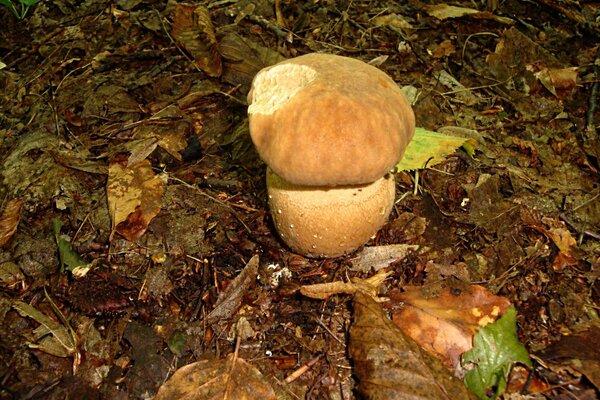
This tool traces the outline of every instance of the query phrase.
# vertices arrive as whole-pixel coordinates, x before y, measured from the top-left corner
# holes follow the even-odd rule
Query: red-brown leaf
[[[15,199],[8,201],[0,217],[0,247],[6,245],[10,240],[16,231],[19,222],[20,216],[20,212],[23,205],[23,201]]]

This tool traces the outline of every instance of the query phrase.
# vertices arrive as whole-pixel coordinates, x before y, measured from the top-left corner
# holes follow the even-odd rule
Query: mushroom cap
[[[388,174],[374,182],[364,185],[328,187],[320,187],[297,185],[286,181],[267,168],[267,185],[269,196],[269,203],[275,226],[281,238],[294,252],[311,257],[334,257],[350,253],[368,241],[381,227],[386,222],[394,204],[395,194],[395,182],[392,174]]]
[[[384,72],[359,60],[334,55],[313,53],[287,60],[261,70],[254,78],[251,90],[248,95],[250,134],[260,156],[277,174],[289,182],[300,185],[326,186],[362,184],[375,181],[390,171],[401,158],[414,133],[415,121],[413,111],[396,83]]]

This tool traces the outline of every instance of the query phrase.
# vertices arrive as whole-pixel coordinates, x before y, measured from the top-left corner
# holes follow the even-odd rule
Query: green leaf
[[[465,385],[481,399],[497,399],[506,387],[507,377],[513,364],[519,362],[531,368],[531,360],[526,349],[518,340],[516,328],[516,309],[512,306],[505,311],[504,315],[495,322],[480,329],[474,337],[474,344],[472,349],[462,355],[462,362],[465,367],[472,363],[476,366],[465,375]]]
[[[3,5],[11,10],[16,17],[20,18],[20,16],[14,5],[11,0],[0,0],[0,5]]]
[[[187,343],[186,338],[183,332],[177,330],[168,340],[167,344],[169,348],[173,353],[179,357],[183,356]]]
[[[32,6],[41,1],[42,0],[20,0],[20,2],[28,7]]]
[[[54,218],[51,222],[54,235],[58,247],[61,266],[61,271],[67,270],[72,271],[78,267],[85,266],[87,263],[73,250],[70,239],[67,235],[61,235],[60,231],[63,225],[61,221],[57,218]]]
[[[439,163],[444,160],[446,156],[454,152],[466,142],[468,138],[459,137],[442,134],[417,127],[415,130],[415,134],[408,146],[403,157],[395,167],[396,172],[407,170],[412,170],[421,169],[427,166],[432,166]]]

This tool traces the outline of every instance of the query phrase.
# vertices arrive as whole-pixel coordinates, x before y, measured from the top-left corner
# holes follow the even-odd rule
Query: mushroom
[[[287,60],[262,70],[255,76],[248,98],[250,134],[258,152],[267,165],[267,184],[271,213],[280,237],[293,251],[311,257],[333,257],[352,252],[370,239],[386,221],[393,206],[395,190],[394,178],[389,172],[401,158],[414,133],[415,122],[413,112],[397,84],[381,70],[355,59],[332,55],[314,53]]]

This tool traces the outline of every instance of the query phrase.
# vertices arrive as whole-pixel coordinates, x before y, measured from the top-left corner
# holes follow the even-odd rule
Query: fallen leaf
[[[15,199],[8,201],[4,209],[0,215],[0,247],[2,247],[8,243],[16,231],[20,218],[20,213],[23,205],[23,201]]]
[[[7,261],[0,263],[0,287],[11,289],[18,287],[16,286],[26,287],[25,276],[17,264],[13,262]]]
[[[109,168],[107,191],[108,203],[114,230],[129,240],[134,241],[140,238],[145,232],[149,223],[160,211],[161,200],[164,188],[164,181],[162,177],[154,175],[149,160],[144,160],[130,167],[127,166],[127,161],[125,157],[119,157],[111,161]]]
[[[423,128],[417,127],[413,138],[405,152],[404,156],[396,166],[394,170],[399,171],[420,169],[438,164],[444,160],[446,156],[454,152],[469,139],[446,135],[427,130]]]
[[[229,354],[226,359],[204,360],[189,364],[177,370],[170,379],[160,387],[154,400],[198,400],[215,399],[248,400],[276,400],[275,392],[259,370],[241,358],[236,358],[233,354]]]
[[[495,15],[486,11],[481,11],[474,9],[449,5],[447,4],[438,4],[434,5],[426,6],[426,11],[429,15],[441,20],[457,18],[468,16],[473,16],[479,19],[490,19],[502,23],[510,25],[515,23],[512,19]]]
[[[380,270],[379,272],[367,279],[354,278],[349,282],[338,281],[311,285],[305,285],[300,288],[300,292],[305,296],[317,299],[326,299],[332,295],[343,294],[353,294],[359,291],[367,293],[378,302],[383,300],[378,298],[378,294],[382,283],[393,273]]]
[[[158,145],[176,159],[180,161],[182,160],[181,152],[187,147],[187,142],[185,139],[185,135],[183,131],[177,132],[171,132],[165,135],[161,136],[158,142]]]
[[[254,255],[248,262],[244,268],[240,273],[233,281],[220,295],[213,309],[208,315],[206,319],[208,324],[212,324],[221,319],[225,319],[231,317],[239,308],[242,302],[244,296],[247,292],[251,285],[255,283],[258,272],[259,262],[259,255]]]
[[[577,247],[577,242],[572,236],[570,232],[567,228],[551,228],[547,233],[552,240],[561,252],[565,253],[566,255],[570,255],[572,248]]]
[[[176,6],[172,32],[173,37],[191,54],[194,59],[195,66],[202,70],[212,77],[219,77],[222,72],[222,64],[221,57],[217,48],[217,42],[213,26],[208,9],[202,6],[198,6],[179,2]]]
[[[366,399],[470,399],[471,396],[461,381],[452,376],[443,366],[441,362],[420,349],[414,341],[402,333],[385,315],[380,306],[370,296],[358,290],[353,299],[354,316],[350,331],[349,353],[354,365],[354,372],[358,380],[358,391]]]
[[[387,306],[393,307],[400,303],[404,305],[400,311],[392,313],[392,320],[402,331],[427,351],[440,358],[446,367],[453,369],[460,365],[460,355],[472,347],[472,337],[480,328],[494,321],[509,307],[510,303],[506,298],[497,296],[482,286],[470,285],[462,289],[454,288],[444,290],[438,297],[426,298],[421,287],[408,286],[404,287],[405,292],[389,294],[392,300]]]
[[[162,109],[143,124],[138,125],[133,129],[132,136],[134,139],[128,142],[125,146],[131,153],[129,157],[127,166],[129,167],[145,159],[159,146],[166,151],[177,160],[181,161],[182,157],[181,152],[187,147],[187,143],[185,139],[185,133],[189,128],[189,123],[183,118],[183,114],[180,108],[176,105],[171,105]],[[193,101],[190,97],[187,101]]]
[[[438,44],[433,47],[432,52],[432,57],[437,59],[441,59],[449,56],[455,53],[456,49],[452,43],[452,41],[447,39]]]
[[[476,14],[479,13],[479,10],[469,8],[447,5],[449,4],[437,4],[426,7],[426,10],[429,15],[441,20],[452,18],[457,18],[472,14]]]
[[[26,344],[32,348],[36,348],[49,354],[59,357],[67,357],[73,355],[76,351],[76,343],[71,331],[66,327],[60,323],[52,319],[32,306],[21,301],[17,301],[13,303],[13,307],[21,316],[31,318],[41,325],[33,331],[32,340]]]
[[[483,102],[484,99],[474,91],[466,87],[446,70],[441,70],[435,74],[436,81],[450,90],[445,95],[451,95],[456,98],[456,100],[467,105],[474,105]]]
[[[352,264],[351,270],[354,271],[366,272],[375,271],[388,267],[390,263],[403,259],[411,252],[419,250],[419,245],[394,244],[392,245],[374,246],[366,247],[350,260]]]
[[[569,93],[577,88],[578,67],[558,68],[547,68],[545,67],[534,73],[534,75],[546,89],[556,97],[561,98],[563,93]]]
[[[356,291],[356,286],[350,282],[335,281],[326,283],[309,285],[305,285],[300,288],[300,292],[305,296],[316,299],[326,299],[333,295],[340,294],[354,294]]]
[[[393,13],[392,14],[380,15],[372,18],[371,22],[375,27],[386,26],[393,28],[400,29],[414,29],[412,25],[406,19],[406,18],[400,15]]]
[[[134,165],[144,160],[157,148],[158,144],[158,138],[151,136],[129,141],[126,145],[126,148],[130,151],[130,155],[127,163],[127,167]]]
[[[57,217],[51,220],[52,228],[57,245],[61,267],[61,271],[67,270],[71,271],[86,266],[88,263],[73,250],[70,237],[60,233],[63,224]]]
[[[491,73],[500,81],[516,81],[523,79],[528,65],[535,64],[543,65],[550,68],[559,68],[561,64],[556,57],[537,42],[532,40],[525,34],[518,29],[512,27],[503,32],[496,46],[494,53],[489,54],[486,58]]]
[[[462,356],[463,365],[475,367],[468,371],[465,377],[465,384],[481,399],[495,399],[504,392],[507,382],[507,377],[513,364],[519,362],[531,368],[531,360],[526,349],[518,340],[516,328],[516,309],[512,306],[506,310],[503,316],[494,323],[483,328],[474,336],[474,347]],[[492,396],[487,395],[491,392]]]
[[[226,82],[234,85],[241,84],[246,87],[244,91],[248,91],[253,78],[259,70],[266,67],[277,63],[285,59],[281,54],[269,48],[256,43],[233,32],[229,31],[224,34],[219,43],[219,50],[222,55],[224,62],[223,76],[222,79]]]
[[[589,329],[572,335],[563,337],[546,348],[538,354],[544,361],[567,363],[573,368],[586,376],[597,389],[600,389],[600,348],[597,343],[600,343],[600,327],[592,325]]]

